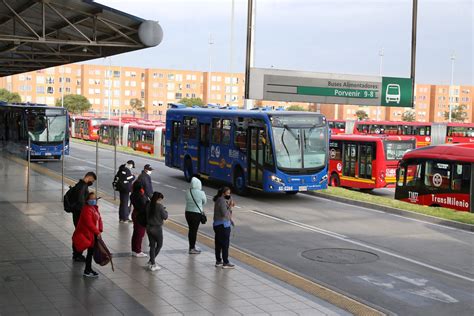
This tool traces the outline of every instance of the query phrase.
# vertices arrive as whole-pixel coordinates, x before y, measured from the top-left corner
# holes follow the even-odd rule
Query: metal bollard
[[[97,178],[95,184],[96,184],[95,187],[96,195],[98,195],[99,176],[99,137],[96,142],[96,174]]]
[[[27,168],[27,187],[26,191],[27,195],[27,203],[29,203],[30,199],[30,179],[31,161],[31,141],[30,137],[28,137],[28,141],[27,156],[28,161]]]
[[[114,144],[114,172],[116,172],[117,168],[117,142],[115,139]],[[114,202],[116,199],[116,192],[114,188]]]

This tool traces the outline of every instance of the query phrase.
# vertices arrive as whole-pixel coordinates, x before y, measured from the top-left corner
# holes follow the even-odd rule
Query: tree
[[[145,110],[145,108],[142,101],[140,99],[136,98],[132,98],[130,101],[130,107],[134,110],[138,112],[143,113]]]
[[[460,105],[452,106],[451,117],[451,121],[456,122],[464,122],[467,118],[466,107],[467,109],[466,105],[462,104]],[[444,116],[446,120],[449,120],[449,111],[445,111]]]
[[[187,107],[191,107],[196,105],[197,106],[204,106],[204,103],[202,99],[200,98],[182,98],[180,101],[180,103],[186,105]]]
[[[292,105],[288,107],[285,109],[288,111],[305,111],[305,110],[302,106],[298,105]]]
[[[13,93],[5,89],[0,89],[0,101],[3,101],[9,103],[20,103],[21,101],[21,97],[18,93],[14,92]]]
[[[75,94],[68,94],[63,97],[64,104],[64,108],[66,108],[70,113],[75,114],[79,114],[89,110],[92,106],[92,105],[87,98],[81,95]],[[58,107],[61,107],[61,98],[57,98],[55,105]]]
[[[368,115],[364,110],[359,110],[357,111],[356,111],[355,115],[359,121],[360,121],[368,119],[369,116]]]
[[[403,112],[402,117],[402,121],[408,122],[412,122],[416,121],[416,115],[415,111],[411,110],[406,110],[408,111]]]

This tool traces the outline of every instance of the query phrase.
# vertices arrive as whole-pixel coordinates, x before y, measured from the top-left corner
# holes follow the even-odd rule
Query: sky
[[[406,0],[256,0],[255,67],[349,74],[378,75],[381,69],[384,76],[410,77],[411,11],[412,1]],[[164,30],[163,42],[156,47],[112,57],[111,63],[115,65],[151,68],[181,69],[208,71],[211,59],[211,71],[244,72],[245,60],[247,0],[235,0],[234,40],[231,55],[231,16],[232,0],[98,0],[103,4],[146,19],[158,21]],[[474,85],[474,52],[473,48],[474,34],[474,5],[472,0],[419,0],[416,67],[416,83],[449,84],[451,79],[451,55],[455,55],[454,70],[454,84]],[[91,63],[106,63],[102,58]],[[382,48],[383,54],[382,64],[379,54]],[[214,44],[209,46],[210,33]]]

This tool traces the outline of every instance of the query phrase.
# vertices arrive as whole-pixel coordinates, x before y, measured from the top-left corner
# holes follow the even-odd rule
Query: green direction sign
[[[305,72],[286,70],[255,68],[251,68],[250,73],[249,95],[251,99],[259,100],[337,104],[345,104],[369,106],[379,106],[412,107],[412,80],[408,78],[398,78],[375,76],[347,75],[343,74],[321,73]]]
[[[382,78],[382,96],[381,105],[384,106],[407,107],[412,107],[412,80],[409,78],[383,77]]]

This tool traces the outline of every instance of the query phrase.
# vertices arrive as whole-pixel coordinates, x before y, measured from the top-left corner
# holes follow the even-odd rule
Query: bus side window
[[[221,142],[222,137],[221,120],[217,118],[212,120],[212,126],[211,130],[212,138],[211,136],[212,142],[212,143],[216,144],[220,144]]]
[[[342,158],[342,145],[340,141],[331,141],[329,145],[330,151],[330,159],[337,160],[341,160]]]
[[[192,139],[192,140],[196,139],[197,133],[197,118],[193,117],[186,117],[184,118],[183,129],[183,139]]]
[[[450,181],[451,175],[451,165],[448,163],[444,163],[429,161],[427,161],[425,167],[425,176],[424,183],[427,187],[431,187],[443,189],[448,189]]]
[[[232,121],[228,119],[223,119],[222,122],[222,144],[224,145],[228,145],[230,144],[231,136],[231,131]]]
[[[460,191],[464,192],[469,193],[470,183],[471,170],[470,165],[455,164],[453,167],[454,168],[453,173],[453,178],[451,182],[451,189],[454,191]]]
[[[400,166],[398,170],[397,171],[397,186],[399,187],[403,187],[404,183],[404,181],[406,174],[406,170],[405,166]]]
[[[241,127],[234,127],[237,129],[234,133],[234,142],[235,146],[239,148],[241,151],[245,151],[247,147],[247,130]]]
[[[407,187],[417,187],[421,185],[422,184],[422,180],[421,175],[422,165],[420,164],[409,164],[406,169],[406,173],[404,174],[404,178],[407,178],[405,182]],[[404,180],[402,178],[398,181],[402,181]]]
[[[200,144],[206,146],[208,146],[209,142],[209,125],[207,124],[201,124],[200,127]]]

